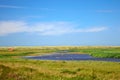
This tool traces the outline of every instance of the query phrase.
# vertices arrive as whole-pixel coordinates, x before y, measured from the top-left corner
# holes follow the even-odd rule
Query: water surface
[[[75,54],[61,53],[57,53],[53,54],[50,54],[38,56],[30,56],[24,57],[30,59],[43,60],[88,60],[101,61],[109,61],[116,62],[120,62],[120,59],[108,58],[96,58],[91,56],[87,54]]]

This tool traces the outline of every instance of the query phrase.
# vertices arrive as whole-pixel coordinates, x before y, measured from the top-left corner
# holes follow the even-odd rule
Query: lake
[[[87,54],[75,54],[61,53],[53,53],[55,54],[50,54],[38,56],[26,56],[25,58],[29,59],[42,60],[80,60],[78,61],[83,60],[88,60],[101,61],[109,61],[116,62],[120,62],[120,59],[108,58],[96,58],[91,56]]]

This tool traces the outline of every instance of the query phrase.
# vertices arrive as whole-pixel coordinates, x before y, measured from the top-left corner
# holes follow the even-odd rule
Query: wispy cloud
[[[0,8],[5,8],[18,9],[29,9],[36,10],[49,11],[53,11],[55,9],[44,8],[40,8],[36,7],[32,8],[34,7],[25,7],[12,5],[0,5]]]
[[[0,5],[0,8],[17,8],[15,9],[22,8],[27,8],[25,7],[16,6],[10,5]]]
[[[98,32],[103,31],[107,29],[106,27],[100,27],[84,28],[86,29],[80,28],[75,28],[77,27],[73,24],[68,22],[42,22],[38,23],[30,24],[26,22],[20,21],[1,21],[0,24],[0,36],[9,35],[9,34],[18,33],[26,32],[27,33],[36,33],[42,35],[59,35],[73,33],[88,32]]]
[[[110,13],[114,11],[112,10],[96,10],[96,12],[106,13]]]
[[[20,17],[20,19],[28,19],[39,18],[43,18],[45,16],[23,16],[25,17]]]

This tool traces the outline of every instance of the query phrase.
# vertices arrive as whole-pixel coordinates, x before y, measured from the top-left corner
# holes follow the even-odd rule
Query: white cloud
[[[1,21],[0,24],[0,35],[5,35],[13,33],[24,32],[25,31],[27,27],[25,27],[25,23],[20,21]]]
[[[101,27],[87,28],[88,29],[84,28],[86,29],[76,28],[76,26],[74,24],[66,22],[42,22],[38,23],[30,24],[26,22],[20,21],[1,21],[0,24],[0,36],[9,35],[9,34],[18,33],[26,32],[27,33],[37,33],[41,35],[59,35],[71,33],[75,33],[86,32],[98,32],[108,29],[105,27]]]

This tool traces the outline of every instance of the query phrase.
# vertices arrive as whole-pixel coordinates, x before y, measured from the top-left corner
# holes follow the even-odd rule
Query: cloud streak
[[[98,10],[95,12],[106,13],[110,13],[114,11],[110,10]]]
[[[24,7],[17,6],[7,5],[0,5],[0,8],[13,8],[17,9],[20,8],[18,9],[22,8],[26,8]]]
[[[81,28],[77,28],[75,25],[68,22],[41,22],[32,24],[26,23],[28,22],[18,21],[1,21],[0,24],[0,36],[3,36],[16,33],[22,33],[24,32],[29,33],[33,33],[37,34],[36,33],[44,36],[53,35],[60,35],[72,33],[79,33],[83,32],[81,33],[88,32],[86,33],[91,32],[98,32],[103,31],[107,29],[106,27],[100,27],[84,28],[85,29]]]
[[[29,9],[36,10],[49,11],[53,11],[55,9],[43,8],[39,8],[27,7],[18,6],[10,5],[0,5],[0,8],[4,8],[15,9]]]

